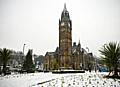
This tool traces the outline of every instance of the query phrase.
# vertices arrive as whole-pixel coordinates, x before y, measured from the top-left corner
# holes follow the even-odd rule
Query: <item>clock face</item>
[[[63,23],[62,21],[61,26],[64,26],[64,22]]]

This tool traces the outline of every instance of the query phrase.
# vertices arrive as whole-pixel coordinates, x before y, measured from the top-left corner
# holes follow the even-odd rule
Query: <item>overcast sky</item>
[[[61,13],[63,9],[64,5],[65,2],[66,4],[68,12],[69,10],[70,17],[72,21],[72,41],[78,43],[79,39],[83,48],[89,47],[89,52],[93,52],[93,54],[99,56],[99,52],[98,51],[102,45],[109,42],[110,41],[115,41],[120,42],[120,0],[0,0],[0,48],[7,48],[12,49],[18,51],[22,51],[23,49],[23,44],[26,44],[25,49],[25,53],[27,53],[28,49],[33,49],[34,53],[38,55],[43,54],[43,55],[48,51],[55,51],[56,48],[59,44],[59,18],[61,17]]]

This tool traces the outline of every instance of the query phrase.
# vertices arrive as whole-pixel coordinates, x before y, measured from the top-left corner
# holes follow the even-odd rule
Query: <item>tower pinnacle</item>
[[[64,3],[64,10],[67,10],[66,5],[66,3]]]
[[[80,38],[78,43],[79,45],[80,43]]]
[[[64,8],[61,15],[61,20],[65,22],[69,22],[70,21],[69,12],[68,12],[66,7],[66,3],[64,3]]]

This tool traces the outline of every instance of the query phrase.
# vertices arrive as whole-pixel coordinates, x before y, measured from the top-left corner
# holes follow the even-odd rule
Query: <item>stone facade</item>
[[[89,70],[89,69],[93,70],[95,67],[95,59],[92,53],[87,53],[87,52],[83,47],[82,49],[80,44],[79,42],[77,46],[75,42],[74,43],[72,47],[72,51],[71,64],[72,69],[77,70]],[[57,47],[55,51],[56,52],[48,52],[45,54],[44,61],[44,70],[48,70],[46,71],[52,70],[56,70],[61,69],[61,62],[59,56],[59,48]]]

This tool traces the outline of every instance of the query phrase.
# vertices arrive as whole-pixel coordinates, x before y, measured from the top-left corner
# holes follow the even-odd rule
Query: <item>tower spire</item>
[[[80,37],[79,40],[78,44],[80,44]]]
[[[64,10],[67,10],[66,5],[66,3],[64,3]]]
[[[81,49],[80,38],[78,43],[79,49]]]

